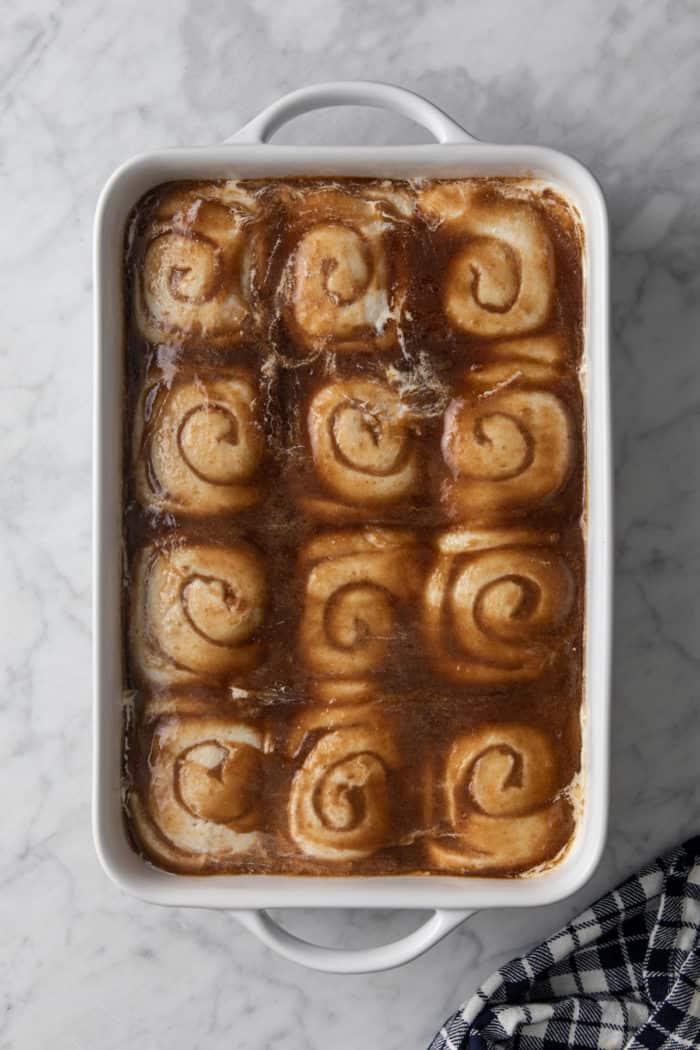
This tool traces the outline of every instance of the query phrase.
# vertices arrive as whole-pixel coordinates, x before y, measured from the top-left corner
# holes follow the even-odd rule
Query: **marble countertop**
[[[495,967],[549,932],[633,868],[700,827],[700,627],[700,214],[697,203],[700,156],[700,18],[693,2],[494,1],[487,6],[419,0],[403,5],[320,0],[283,4],[269,0],[127,0],[119,5],[11,0],[4,6],[0,91],[0,302],[0,450],[3,478],[0,554],[3,622],[0,761],[3,807],[0,865],[0,1048],[144,1048],[274,1047],[282,1050],[423,1047],[446,1015]],[[607,193],[613,229],[613,373],[617,503],[612,806],[609,842],[597,875],[574,899],[534,911],[481,913],[421,959],[398,971],[355,979],[312,974],[273,956],[225,914],[158,909],[120,895],[98,867],[90,837],[90,666],[91,220],[98,191],[112,169],[129,155],[159,146],[219,142],[280,93],[309,82],[341,77],[388,79],[427,94],[485,141],[542,143],[573,153],[593,169]],[[338,111],[304,118],[281,134],[282,141],[421,142],[423,133],[404,122],[377,113]],[[333,944],[377,943],[416,925],[410,913],[285,914],[287,925]]]

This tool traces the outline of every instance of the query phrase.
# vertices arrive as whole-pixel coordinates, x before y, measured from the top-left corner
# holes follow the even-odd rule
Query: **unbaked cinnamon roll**
[[[146,385],[135,427],[134,464],[137,497],[142,505],[172,512],[183,512],[197,516],[239,511],[257,503],[262,497],[262,485],[256,476],[264,452],[264,440],[257,402],[258,395],[250,374],[241,372],[214,378],[177,379],[169,386],[157,383]]]
[[[507,196],[495,189],[478,189],[468,182],[434,184],[419,195],[419,208],[432,224],[455,245],[445,276],[443,303],[447,318],[454,327],[471,335],[490,338],[518,335],[534,331],[544,325],[550,317],[554,298],[555,272],[554,251],[542,214],[532,203]]]
[[[424,588],[423,609],[425,636],[435,670],[456,683],[497,686],[536,679],[553,664],[566,641],[562,631],[574,608],[575,580],[567,561],[553,548],[558,536],[530,530],[462,530],[444,533],[438,540],[438,556]]]
[[[371,200],[337,189],[328,189],[304,194],[290,203],[299,236],[286,269],[282,292],[286,303],[285,312],[291,331],[303,349],[372,351],[391,348],[397,343],[397,321],[403,300],[405,282],[389,249],[390,238],[405,203],[398,192]]]
[[[315,514],[329,519],[363,515],[398,504],[414,489],[419,477],[418,444],[415,431],[415,422],[409,409],[389,385],[370,379],[336,379],[324,385],[313,398],[308,413],[308,433],[316,474],[329,497],[325,499],[306,495],[303,499],[305,508]]]
[[[576,461],[575,429],[569,408],[558,395],[537,384],[546,377],[554,378],[557,362],[553,360],[555,344],[550,340],[526,340],[517,357],[509,357],[510,345],[487,364],[465,373],[461,389],[448,406],[444,416],[442,440],[442,454],[448,473],[441,490],[441,499],[448,515],[456,520],[487,521],[502,514],[521,513],[528,509],[541,506],[561,492],[570,476]]]
[[[554,858],[563,848],[573,832],[573,812],[571,804],[562,793],[564,786],[552,741],[545,732],[530,726],[514,724],[485,725],[455,740],[449,753],[438,797],[438,820],[441,816],[447,824],[444,834],[429,840],[426,847],[430,863],[438,868],[473,874],[513,874],[525,871]]]
[[[148,858],[158,865],[179,872],[193,872],[240,863],[261,852],[263,777],[263,734],[254,724],[231,717],[177,713],[177,705],[171,705],[174,713],[146,716],[152,722],[146,787],[132,787],[126,799],[138,841]]]
[[[395,632],[397,604],[416,595],[420,579],[420,552],[412,534],[400,530],[368,529],[323,534],[309,543],[302,554],[302,562],[308,569],[300,628],[300,649],[305,665],[316,675],[338,678],[360,678],[382,669]]]
[[[264,261],[263,241],[256,226],[259,210],[255,198],[235,183],[229,182],[198,188],[170,190],[160,197],[150,220],[135,245],[133,277],[136,319],[143,336],[152,343],[170,343],[191,348],[226,347],[252,334],[256,326],[256,279]]]
[[[371,704],[363,703],[324,709],[310,708],[301,716],[289,745],[290,754],[298,758],[308,740],[314,742],[294,775],[289,796],[289,833],[296,845],[306,856],[323,861],[351,861],[365,858],[387,845],[392,827],[392,777],[399,765],[399,755],[391,730]]]
[[[178,545],[145,548],[136,559],[132,586],[131,631],[131,651],[140,674],[151,683],[164,685],[201,680],[232,680],[261,662],[264,652],[258,633],[263,622],[266,600],[266,582],[260,558],[253,548],[243,542],[232,546],[188,542]]]

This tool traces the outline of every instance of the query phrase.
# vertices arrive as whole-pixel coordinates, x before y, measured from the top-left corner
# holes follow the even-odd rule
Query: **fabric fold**
[[[517,958],[492,975],[472,997],[451,1016],[430,1044],[430,1050],[485,1050],[511,1048],[522,1050],[600,1050],[683,1050],[700,1045],[700,839],[699,835],[651,864],[600,899],[568,925],[527,954]]]

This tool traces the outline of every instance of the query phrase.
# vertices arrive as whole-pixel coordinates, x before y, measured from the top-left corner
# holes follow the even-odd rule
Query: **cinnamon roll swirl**
[[[416,486],[419,476],[418,444],[415,431],[415,422],[409,409],[387,384],[368,379],[354,378],[329,382],[321,388],[312,400],[307,417],[308,433],[316,474],[331,499],[303,498],[304,506],[313,513],[328,518],[366,515],[368,511],[387,508],[401,502]]]
[[[425,586],[423,609],[425,636],[436,671],[456,683],[497,686],[536,679],[552,666],[567,640],[562,630],[571,615],[575,599],[575,578],[566,560],[553,548],[558,537],[531,530],[461,530],[444,533],[438,540],[438,557]]]
[[[262,661],[263,649],[258,633],[263,622],[266,600],[266,583],[260,557],[252,547],[242,542],[233,546],[185,542],[180,545],[146,547],[137,557],[133,576],[131,618],[131,652],[140,675],[152,684],[167,685],[183,682],[233,680]]]
[[[290,754],[299,761],[307,743],[312,742],[312,746],[295,772],[289,796],[288,819],[289,833],[298,848],[307,856],[320,861],[352,861],[366,858],[388,844],[393,822],[392,780],[400,764],[399,753],[391,731],[386,722],[368,702],[319,710],[311,707],[301,716],[289,744]]]
[[[558,363],[554,356],[554,343],[550,340],[528,340],[515,357],[509,356],[512,348],[508,345],[489,363],[465,374],[461,390],[448,406],[443,420],[442,453],[448,473],[441,490],[441,500],[451,518],[485,521],[500,514],[516,514],[544,504],[561,492],[570,476],[576,461],[575,429],[570,410],[557,394],[537,384],[547,376],[553,379]]]
[[[288,326],[297,341],[304,350],[374,351],[393,348],[397,340],[397,322],[405,292],[405,279],[388,248],[402,208],[410,207],[400,193],[366,199],[338,189],[332,188],[304,194],[291,200],[298,238],[286,269],[282,290]]]
[[[165,192],[158,199],[147,224],[135,242],[133,276],[136,318],[142,335],[152,344],[168,343],[196,349],[229,346],[252,334],[257,324],[257,274],[264,260],[264,245],[255,221],[260,217],[256,199],[234,182],[222,184],[209,184],[200,188],[179,188]]]
[[[510,197],[492,187],[476,189],[472,182],[435,183],[419,195],[419,207],[430,223],[455,245],[446,274],[443,292],[443,306],[448,319],[454,327],[471,335],[490,338],[519,335],[534,331],[546,323],[552,311],[555,287],[555,262],[553,248],[542,213],[531,202]]]
[[[420,580],[420,551],[412,534],[401,530],[367,529],[323,534],[308,544],[302,555],[302,564],[308,567],[299,637],[301,655],[307,668],[321,677],[361,678],[382,669],[390,646],[395,637],[397,604],[417,594]]]
[[[151,724],[146,787],[133,787],[126,799],[133,828],[140,845],[149,860],[161,867],[183,873],[240,864],[261,853],[263,822],[263,734],[254,724],[231,717],[179,713],[175,703],[170,713],[160,715],[156,704],[147,719]]]
[[[240,511],[258,502],[262,497],[262,485],[255,478],[264,452],[264,438],[257,405],[258,395],[251,375],[241,372],[214,378],[177,379],[170,387],[158,382],[146,385],[136,423],[134,446],[134,471],[137,498],[143,506],[171,512],[182,512],[198,516]]]
[[[429,840],[426,847],[430,862],[440,869],[487,875],[522,872],[555,858],[570,838],[574,825],[572,805],[562,793],[564,788],[555,750],[548,734],[534,727],[515,724],[485,725],[455,740],[447,759],[437,812],[446,822],[446,832]]]

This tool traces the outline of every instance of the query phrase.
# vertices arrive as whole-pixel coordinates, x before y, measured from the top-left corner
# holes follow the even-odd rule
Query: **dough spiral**
[[[551,739],[545,732],[534,727],[514,723],[486,725],[455,739],[446,761],[439,814],[446,822],[446,832],[427,841],[427,851],[430,862],[440,869],[483,875],[521,872],[553,859],[565,845],[573,832],[573,812],[571,804],[561,793],[564,787]]]
[[[142,505],[164,511],[183,512],[197,516],[240,511],[258,502],[263,497],[262,485],[256,477],[264,452],[264,437],[257,406],[258,395],[251,375],[242,372],[219,378],[200,378],[177,380],[169,387],[161,384],[146,385],[135,430],[134,451],[137,496]]]
[[[487,364],[465,373],[459,391],[447,407],[443,420],[442,453],[447,473],[440,495],[447,514],[456,520],[487,521],[496,515],[520,513],[551,500],[565,487],[576,461],[575,431],[569,408],[558,395],[538,382],[556,374],[557,362],[551,340],[525,340],[519,356],[508,359],[509,344]]]
[[[399,503],[415,488],[419,478],[418,444],[411,414],[398,395],[386,384],[368,379],[357,378],[333,381],[324,385],[313,398],[309,408],[307,420],[309,437],[316,474],[331,500],[304,498],[305,507],[324,517],[342,517],[344,509],[359,515]]]
[[[260,558],[253,548],[243,543],[228,547],[199,543],[183,543],[162,548],[146,547],[135,564],[131,618],[131,650],[140,674],[152,683],[166,685],[180,682],[230,680],[260,663],[264,654],[258,632],[263,623],[266,601],[266,582]]]
[[[496,686],[536,679],[552,664],[565,641],[561,631],[573,611],[576,581],[566,560],[552,547],[558,538],[530,530],[462,530],[444,533],[438,542],[439,554],[425,585],[423,612],[426,641],[437,672],[456,683]]]
[[[542,327],[549,319],[552,309],[555,286],[555,264],[553,247],[542,215],[532,203],[507,196],[497,190],[476,190],[466,182],[436,184],[419,195],[419,208],[441,233],[456,240],[456,246],[447,269],[443,290],[443,304],[446,315],[454,327],[471,335],[492,338],[525,334]]]
[[[128,805],[137,837],[148,858],[160,866],[180,872],[197,872],[208,866],[231,865],[260,850],[263,825],[263,734],[254,724],[228,717],[178,712],[178,704],[170,704],[171,712],[151,718],[147,784],[143,793],[133,787],[128,797]]]
[[[287,268],[283,288],[288,324],[297,340],[305,350],[373,351],[392,348],[397,342],[397,321],[403,301],[405,280],[397,270],[398,263],[390,258],[389,237],[396,224],[403,201],[398,194],[366,199],[338,189],[329,189],[308,194],[290,204],[299,235]]]
[[[296,845],[306,855],[323,861],[350,861],[366,858],[387,844],[392,826],[392,775],[399,765],[399,755],[391,731],[371,704],[358,703],[324,710],[309,709],[301,716],[290,746],[293,755],[298,755],[307,739],[313,739],[313,745],[294,775],[289,796],[289,832]]]
[[[367,529],[342,533],[325,533],[310,543],[302,554],[303,564],[308,566],[300,629],[300,651],[305,664],[315,675],[340,678],[360,678],[382,669],[395,629],[396,605],[417,593],[420,579],[419,550],[412,534],[397,530]]]
[[[256,327],[256,277],[263,261],[263,242],[255,225],[260,213],[255,199],[232,182],[219,186],[211,185],[203,189],[174,189],[160,196],[150,221],[136,242],[135,293],[136,318],[141,332],[148,341],[155,344],[167,343],[198,349],[231,346],[252,333]]]

